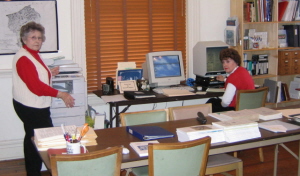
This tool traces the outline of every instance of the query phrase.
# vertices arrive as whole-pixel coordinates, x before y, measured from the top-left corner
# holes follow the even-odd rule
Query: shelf
[[[274,50],[278,50],[278,48],[264,48],[260,49],[256,49],[246,50],[242,50],[245,52],[252,52],[263,51]]]
[[[279,75],[269,74],[265,74],[263,75],[256,75],[251,77],[254,79],[262,79],[267,78],[276,77]]]

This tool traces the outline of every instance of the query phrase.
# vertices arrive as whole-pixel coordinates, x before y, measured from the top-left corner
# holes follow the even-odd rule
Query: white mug
[[[68,142],[67,140],[66,144],[67,154],[80,154],[81,152],[81,146],[83,149],[83,153],[86,153],[86,147],[80,143],[81,142],[76,140],[73,142]]]

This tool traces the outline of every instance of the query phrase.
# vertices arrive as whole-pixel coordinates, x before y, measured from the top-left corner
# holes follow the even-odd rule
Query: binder
[[[287,36],[287,42],[289,47],[298,47],[298,25],[283,25],[285,30],[286,30]]]
[[[140,139],[141,140],[145,141],[149,140],[153,140],[157,139],[166,138],[174,137],[174,134],[160,127],[156,126],[127,126],[126,129],[127,132]]]

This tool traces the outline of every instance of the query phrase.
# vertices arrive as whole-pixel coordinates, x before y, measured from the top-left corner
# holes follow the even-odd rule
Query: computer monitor
[[[193,51],[193,73],[198,76],[211,77],[213,77],[221,74],[224,75],[226,74],[224,70],[221,62],[219,58],[220,54],[220,52],[224,49],[229,48],[229,46],[225,43],[221,41],[205,41],[203,42],[199,42],[194,46]]]
[[[147,54],[146,55],[146,61],[143,65],[143,77],[149,81],[150,87],[168,86],[181,84],[179,82],[185,80],[184,69],[183,65],[182,52],[180,51],[162,51],[160,52],[151,52]]]

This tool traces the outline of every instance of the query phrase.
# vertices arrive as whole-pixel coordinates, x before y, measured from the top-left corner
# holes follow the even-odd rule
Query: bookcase
[[[261,75],[257,75],[253,76],[255,84],[262,85],[265,79],[271,79],[277,81],[281,81],[286,83],[289,85],[292,80],[297,73],[293,72],[288,72],[288,74],[280,74],[284,71],[282,69],[287,67],[283,61],[279,60],[279,55],[281,50],[294,49],[300,49],[299,47],[291,47],[279,48],[278,43],[278,30],[283,28],[283,25],[296,24],[300,23],[300,21],[278,21],[278,4],[279,0],[273,0],[272,11],[272,21],[268,22],[247,22],[244,18],[245,2],[254,2],[258,0],[231,0],[230,3],[231,8],[230,11],[230,17],[236,16],[239,21],[239,41],[236,46],[232,47],[240,53],[242,57],[245,52],[248,58],[252,58],[252,55],[263,54],[268,54],[268,74]],[[243,40],[245,29],[254,29],[258,32],[268,32],[268,47],[260,49],[249,49],[245,50]]]

